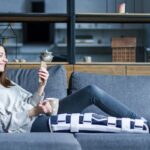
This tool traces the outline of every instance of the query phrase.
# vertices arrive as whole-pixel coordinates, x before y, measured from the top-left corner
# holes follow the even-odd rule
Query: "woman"
[[[41,69],[39,70],[38,75],[42,82],[40,82],[37,91],[33,95],[19,86],[15,83],[6,78],[6,68],[8,60],[7,59],[5,50],[3,46],[0,46],[0,98],[1,96],[0,105],[0,132],[30,132],[28,131],[35,132],[49,132],[49,128],[48,121],[49,117],[46,115],[39,115],[44,114],[51,113],[52,109],[48,101],[43,101],[44,95],[44,89],[46,85],[47,81],[49,75],[47,70]],[[120,117],[139,118],[134,112],[130,111],[127,107],[105,92],[97,87],[93,85],[86,87],[71,95],[59,101],[59,109],[58,113],[80,113],[83,109],[92,104],[94,104],[107,113],[112,116]]]

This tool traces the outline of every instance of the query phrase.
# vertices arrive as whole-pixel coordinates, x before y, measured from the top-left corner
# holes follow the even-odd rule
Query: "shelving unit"
[[[62,22],[67,23],[67,55],[68,55],[67,59],[70,64],[74,63],[75,61],[75,51],[74,49],[75,47],[73,43],[74,43],[74,38],[72,37],[75,37],[74,32],[75,13],[74,7],[75,5],[75,1],[73,0],[67,0],[67,13],[63,14],[59,14],[41,13],[0,13],[0,22],[18,23],[19,22],[25,23],[26,22],[48,22],[55,23]],[[18,43],[18,46],[22,46],[22,43]],[[18,27],[16,27],[15,31],[16,30],[21,29]],[[14,45],[8,44],[7,47],[12,46]]]
[[[95,31],[91,26],[91,30],[93,30],[93,32],[98,32],[99,34],[104,36],[105,35],[110,34],[110,36],[109,38],[113,35],[112,33],[114,33],[114,36],[118,35],[120,38],[123,34],[124,35],[126,36],[126,32],[130,31],[132,34],[130,35],[135,35],[135,33],[136,31],[138,36],[139,34],[140,40],[142,40],[142,35],[144,32],[143,23],[149,23],[150,21],[150,14],[139,14],[133,13],[127,14],[129,13],[124,14],[112,13],[97,13],[85,14],[81,13],[83,14],[76,14],[76,22],[79,23],[104,23],[104,27],[103,25],[99,28],[100,27],[95,28]],[[112,55],[111,50],[111,43],[110,38],[109,41],[102,41],[102,47],[95,47],[95,51],[97,48],[97,53],[95,53],[95,58],[98,54],[98,50],[99,51],[99,55],[104,55],[104,46],[106,50],[106,53],[105,58],[107,55],[106,61],[111,61],[110,56]],[[139,54],[142,44],[141,46],[141,42],[143,41],[138,41],[137,49]],[[116,27],[110,27],[112,23],[118,24],[117,25]],[[138,61],[142,60],[142,58],[138,56]],[[89,56],[90,54],[92,57],[91,52],[92,51],[89,51]],[[133,24],[133,27],[128,25],[129,24]],[[108,23],[109,23],[109,25],[105,25]],[[119,23],[123,23],[123,25],[122,25]],[[88,56],[88,52],[87,54],[84,54]],[[139,25],[135,25],[135,23],[137,24]],[[78,30],[77,28],[76,33]],[[83,31],[85,30],[80,29]],[[84,55],[80,55],[83,56],[85,56]],[[100,59],[102,60],[101,57]],[[120,24],[120,26],[118,25]],[[119,34],[120,32],[120,36]],[[109,48],[110,50],[108,50]]]
[[[22,14],[16,13],[0,13],[0,22],[43,22],[62,23],[66,23],[68,28],[64,28],[56,27],[56,30],[66,30],[67,34],[67,38],[66,43],[58,43],[57,46],[60,47],[65,47],[67,48],[68,62],[71,64],[76,64],[75,60],[76,52],[75,47],[83,48],[87,47],[91,48],[95,47],[96,48],[107,46],[105,47],[110,47],[110,44],[108,43],[90,44],[89,46],[87,43],[83,44],[76,44],[75,41],[75,36],[77,32],[82,30],[83,31],[94,30],[94,32],[99,31],[104,31],[108,30],[110,31],[112,30],[111,26],[109,29],[104,26],[95,28],[96,27],[80,28],[75,26],[75,23],[88,23],[92,24],[97,23],[106,23],[104,24],[111,23],[139,23],[150,23],[150,14],[146,14],[128,13],[124,14],[110,13],[79,13],[75,14],[75,0],[67,0],[67,13],[65,14],[59,14],[39,13],[20,13]],[[117,31],[124,30],[126,33],[126,30],[143,30],[140,28],[130,28],[126,26],[123,27],[125,28],[119,28],[119,29],[114,27],[113,30]],[[20,30],[20,27],[16,27],[15,30]],[[22,46],[21,43],[18,45]]]
[[[106,31],[107,33],[112,32],[116,32],[115,34],[122,32],[123,32],[123,35],[125,35],[127,34],[125,33],[129,31],[134,34],[133,35],[138,31],[138,33],[137,34],[142,33],[144,32],[143,23],[149,23],[150,21],[150,14],[146,14],[130,13],[121,14],[115,13],[78,13],[75,15],[76,19],[76,23],[79,24],[89,23],[90,25],[90,27],[84,27],[76,25],[75,28],[75,33],[78,34],[78,32],[93,32],[98,34],[98,31],[102,36]],[[80,49],[86,48],[84,49],[92,48],[90,49],[96,48],[99,53],[104,52],[104,47],[107,48],[111,49],[111,42],[109,41],[103,41],[102,43],[100,42],[99,44],[99,42],[91,44],[83,43],[75,43],[76,51],[76,55],[79,51],[78,49],[79,47],[81,52],[86,51]],[[66,28],[62,26],[56,26],[56,30],[58,30],[58,32],[65,32]],[[57,45],[58,48],[62,48],[62,49],[66,47],[66,43],[60,42],[58,42]],[[137,46],[139,50],[143,45],[141,43],[141,42],[138,41],[138,45]],[[113,27],[109,24],[111,24],[113,23],[117,24],[117,27],[113,26]],[[94,25],[97,23],[102,24],[104,24],[100,26],[98,25]],[[134,26],[129,26],[128,23],[132,24]],[[85,53],[85,55],[87,55],[89,50],[87,50],[87,54]],[[125,25],[121,25],[122,22]],[[106,53],[108,54],[108,49]],[[111,56],[111,51],[109,53]],[[89,54],[91,54],[91,50],[90,52]],[[139,35],[141,36],[143,34]],[[75,38],[74,41],[76,41]],[[121,36],[122,36],[122,35],[118,35]],[[136,22],[136,26],[135,24]]]

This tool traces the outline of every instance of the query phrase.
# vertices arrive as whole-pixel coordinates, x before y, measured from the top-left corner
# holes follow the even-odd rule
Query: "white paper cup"
[[[57,115],[59,106],[59,99],[57,98],[50,98],[52,97],[44,99],[49,102],[52,108],[52,111],[50,115]]]
[[[91,56],[84,56],[84,61],[87,63],[91,63],[92,61],[92,60]]]

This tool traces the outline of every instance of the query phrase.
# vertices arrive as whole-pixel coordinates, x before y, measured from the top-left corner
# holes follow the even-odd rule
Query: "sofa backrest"
[[[121,101],[138,114],[145,117],[150,119],[150,108],[149,110],[150,102],[150,77],[148,76],[135,76],[113,75],[99,75],[92,73],[84,73],[76,72],[72,74],[70,82],[70,93],[73,93],[82,88],[88,85],[93,84],[94,84],[101,88],[116,98]],[[45,90],[45,97],[56,97],[60,99],[61,99],[66,96],[67,96],[67,78],[66,71],[64,67],[65,66],[55,66],[48,68],[49,74],[50,74],[47,86]],[[38,71],[38,69],[16,69],[12,68],[14,69],[8,69],[7,73],[9,78],[20,85],[27,90],[31,92],[35,92],[38,86],[38,76],[36,75]],[[92,111],[95,110],[96,109],[92,109]],[[97,111],[100,112],[102,111]]]
[[[89,73],[74,72],[71,77],[70,84],[70,93],[73,93],[82,88],[88,85],[94,84],[95,85],[96,85],[107,92],[111,95],[115,97],[120,101],[121,101],[126,105],[132,110],[139,115],[144,117],[150,120],[150,76],[122,76],[104,75],[100,75]]]
[[[58,65],[58,66],[49,67],[48,70],[49,74],[49,78],[47,82],[47,85],[45,89],[45,97],[56,97],[60,99],[65,98],[63,97],[67,96],[67,77],[65,68],[62,66]],[[10,79],[21,86],[25,89],[32,93],[33,93],[37,90],[38,86],[38,69],[8,69],[7,72],[7,74],[9,78]]]

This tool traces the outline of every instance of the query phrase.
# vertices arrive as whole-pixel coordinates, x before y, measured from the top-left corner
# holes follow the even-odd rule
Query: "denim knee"
[[[98,93],[96,92],[100,93],[103,93],[104,91],[100,88],[97,86],[93,84],[86,86],[85,89],[87,92]]]

